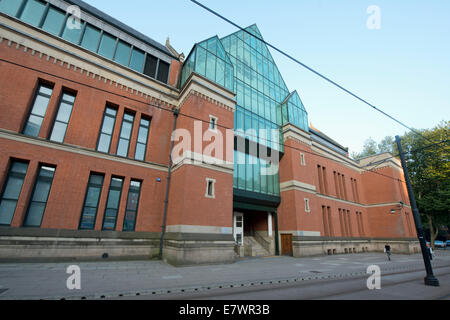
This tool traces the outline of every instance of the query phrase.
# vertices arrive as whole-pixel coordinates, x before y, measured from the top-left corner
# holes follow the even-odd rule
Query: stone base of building
[[[293,237],[293,253],[294,257],[303,257],[323,255],[346,254],[352,253],[375,252],[384,252],[384,248],[386,244],[390,245],[393,254],[414,254],[420,252],[420,242],[416,239],[390,239],[356,238],[336,238],[314,237]]]
[[[197,234],[175,233],[167,233],[165,237],[163,256],[164,261],[175,266],[188,266],[206,264],[219,264],[234,263],[236,259],[235,244],[234,238],[231,234],[227,235],[223,234]]]
[[[75,261],[120,260],[146,260],[158,257],[160,233],[135,233],[95,231],[54,230],[46,229],[8,228],[0,228],[0,262],[52,262]]]

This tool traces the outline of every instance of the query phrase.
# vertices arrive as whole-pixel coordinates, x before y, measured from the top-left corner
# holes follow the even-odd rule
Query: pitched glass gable
[[[234,91],[234,87],[233,66],[221,42],[217,36],[216,36],[195,45],[183,66],[181,85],[182,87],[187,80],[193,71],[224,87],[231,91]]]
[[[282,113],[283,125],[290,123],[307,132],[309,131],[308,118],[308,114],[297,92],[298,91],[293,91],[285,100],[282,104]]]

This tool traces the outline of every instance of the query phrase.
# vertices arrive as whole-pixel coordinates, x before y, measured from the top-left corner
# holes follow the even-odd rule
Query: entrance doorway
[[[235,212],[234,215],[233,233],[235,241],[238,246],[242,246],[243,244],[244,230],[244,220],[243,213],[239,213]]]
[[[281,234],[281,254],[287,256],[293,256],[293,255],[292,234]]]

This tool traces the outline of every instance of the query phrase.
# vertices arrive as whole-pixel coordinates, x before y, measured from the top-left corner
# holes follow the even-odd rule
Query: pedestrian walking
[[[385,244],[387,245],[385,246],[384,251],[387,256],[389,261],[391,261],[391,248],[389,244]]]

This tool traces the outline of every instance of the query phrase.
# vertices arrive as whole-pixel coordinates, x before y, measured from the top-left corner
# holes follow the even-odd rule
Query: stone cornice
[[[184,86],[181,92],[179,101],[178,108],[181,108],[187,99],[191,96],[197,96],[203,99],[229,111],[234,112],[235,108],[236,102],[234,98],[234,93],[218,85],[196,73],[193,72],[186,81]]]

